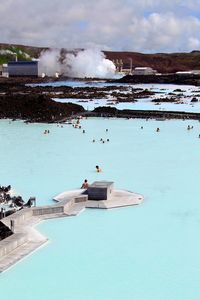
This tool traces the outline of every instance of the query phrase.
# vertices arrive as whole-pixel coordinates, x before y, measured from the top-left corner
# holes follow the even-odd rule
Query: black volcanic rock
[[[184,75],[171,74],[167,75],[129,75],[125,76],[122,78],[114,81],[114,82],[123,83],[129,83],[136,84],[143,83],[171,84],[191,85],[200,85],[200,75],[188,74]]]
[[[0,240],[2,240],[13,234],[13,232],[9,229],[11,228],[7,227],[4,223],[0,221]]]
[[[61,120],[62,118],[69,117],[73,114],[79,113],[84,111],[83,107],[79,105],[70,103],[61,103],[53,101],[51,98],[45,95],[29,94],[21,94],[6,94],[0,96],[0,118],[4,118],[21,119],[26,120],[30,122],[55,122]]]
[[[109,107],[96,107],[94,110],[95,113],[103,113],[115,115],[118,111],[117,108],[108,106]]]
[[[92,116],[100,117],[102,116],[107,117],[130,118],[152,119],[160,119],[164,120],[169,119],[175,119],[190,120],[188,119],[200,120],[200,113],[187,112],[181,111],[171,111],[151,110],[131,110],[129,109],[119,110],[115,108],[111,107],[99,107],[94,109],[91,113]]]
[[[198,102],[198,99],[195,97],[193,97],[191,101],[192,102]]]

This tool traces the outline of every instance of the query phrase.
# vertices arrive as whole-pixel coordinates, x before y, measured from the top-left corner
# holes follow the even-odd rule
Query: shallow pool
[[[49,204],[53,196],[60,192],[80,187],[85,177],[91,182],[102,179],[115,181],[115,187],[134,191],[144,195],[145,201],[139,206],[108,210],[87,210],[79,216],[46,221],[39,225],[38,229],[49,238],[49,243],[4,273],[0,274],[0,286],[2,298],[13,299],[32,299],[108,300],[112,299],[163,300],[196,300],[200,295],[199,281],[200,271],[200,243],[198,239],[200,227],[199,183],[200,149],[200,123],[195,121],[154,121],[111,119],[93,119],[82,120],[82,129],[75,129],[68,124],[61,128],[56,125],[34,124],[27,125],[21,122],[0,121],[1,162],[0,175],[2,185],[10,184],[25,198],[36,195],[38,205]],[[102,173],[95,173],[96,164],[103,169]],[[194,130],[187,130],[187,124],[194,125]],[[49,135],[43,135],[45,129],[51,130]],[[99,142],[101,138],[111,140],[104,143]],[[160,132],[156,132],[156,127],[160,127]]]

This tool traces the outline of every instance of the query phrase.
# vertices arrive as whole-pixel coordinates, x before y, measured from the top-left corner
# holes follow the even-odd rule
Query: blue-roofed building
[[[12,61],[8,62],[8,69],[9,77],[38,77],[38,61]]]

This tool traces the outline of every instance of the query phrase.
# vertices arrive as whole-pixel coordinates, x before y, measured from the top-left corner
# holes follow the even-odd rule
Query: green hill
[[[4,44],[0,44],[0,64],[7,63],[8,61],[12,61],[16,59],[25,61],[30,61],[34,58],[38,58],[40,55],[41,51],[46,49],[48,48],[43,48],[35,47],[20,45]]]

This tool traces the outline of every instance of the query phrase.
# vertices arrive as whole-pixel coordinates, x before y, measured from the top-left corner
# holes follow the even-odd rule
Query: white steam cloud
[[[39,59],[39,73],[40,75],[43,73],[49,76],[55,76],[55,73],[58,72],[60,73],[61,66],[60,65],[59,58],[60,60],[60,51],[56,50],[49,50],[41,53],[41,55]]]
[[[40,57],[39,70],[40,74],[44,73],[48,76],[54,76],[56,72],[65,76],[77,78],[112,78],[115,76],[116,68],[114,64],[111,60],[105,58],[104,53],[98,50],[90,49],[85,50],[81,50],[77,53],[68,53],[63,56],[59,50],[49,50],[42,53]]]
[[[89,49],[87,50],[81,51],[76,55],[72,54],[68,54],[66,58],[66,61],[69,67],[70,74],[74,77],[79,77],[81,78],[88,77],[95,78],[93,77],[100,78],[104,78],[113,77],[113,74],[114,76],[116,70],[115,66],[112,61],[109,60],[105,58],[104,53],[96,50]]]

